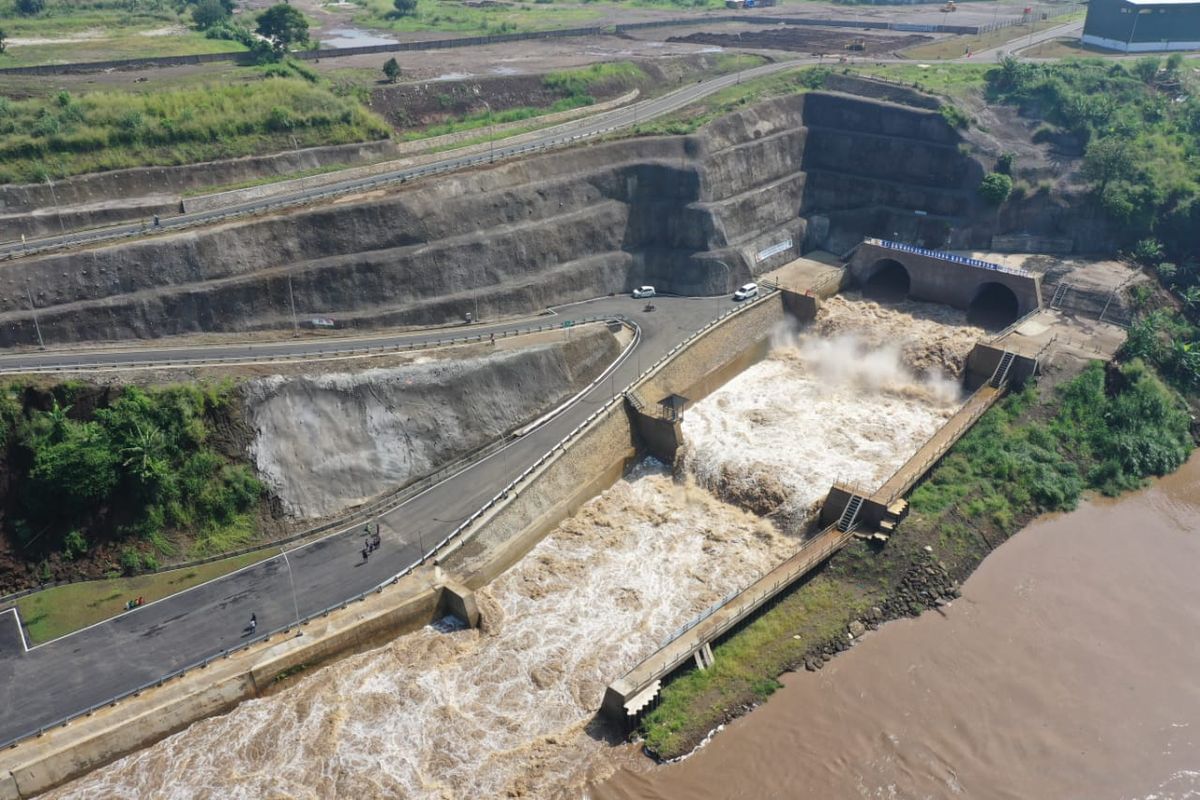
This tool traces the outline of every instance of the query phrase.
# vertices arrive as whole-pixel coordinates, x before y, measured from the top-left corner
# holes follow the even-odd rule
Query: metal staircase
[[[1064,281],[1060,281],[1057,285],[1049,305],[1052,310],[1060,307],[1066,295],[1072,287],[1070,284]]]
[[[1011,351],[1005,350],[989,382],[993,388],[999,388],[1004,385],[1007,380],[1012,365],[1015,359],[1015,354]]]
[[[864,500],[863,496],[852,494],[837,524],[838,530],[844,532],[849,531],[854,525]]]

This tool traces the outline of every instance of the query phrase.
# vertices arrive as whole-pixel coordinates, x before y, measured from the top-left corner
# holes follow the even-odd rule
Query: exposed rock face
[[[591,327],[569,341],[457,360],[449,359],[360,372],[258,379],[243,385],[246,414],[256,433],[251,449],[257,470],[291,515],[310,518],[330,515],[428,474],[528,422],[586,386],[620,352],[617,340],[603,328]]]
[[[633,139],[589,146],[441,177],[335,204],[86,251],[17,261],[0,275],[0,347],[37,341],[25,287],[31,290],[46,341],[114,340],[208,331],[233,331],[290,326],[290,296],[301,316],[335,316],[343,325],[430,324],[459,318],[476,304],[489,317],[631,289],[643,282],[686,295],[718,293],[797,256],[809,233],[808,216],[821,220],[806,244],[842,250],[864,235],[888,235],[918,224],[921,242],[940,243],[975,209],[973,187],[983,168],[957,150],[959,135],[937,112],[830,93],[811,93],[766,102],[716,120],[694,136]]]

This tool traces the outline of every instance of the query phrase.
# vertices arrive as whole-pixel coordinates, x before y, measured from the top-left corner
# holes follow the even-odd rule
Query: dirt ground
[[[728,36],[763,29],[749,21],[759,16],[894,21],[923,25],[947,24],[976,25],[1021,16],[1022,4],[1006,2],[980,2],[964,5],[954,14],[940,13],[936,4],[905,6],[848,6],[822,2],[801,2],[742,12],[729,11],[689,12],[675,7],[647,8],[618,4],[582,4],[600,15],[584,24],[599,25],[641,22],[695,16],[696,26],[647,29],[630,35],[530,41],[473,48],[363,55],[308,62],[327,77],[358,84],[378,83],[383,62],[394,56],[401,67],[404,83],[532,74],[614,60],[666,58],[740,47],[750,49],[746,42],[713,43],[670,41],[696,32]],[[70,75],[28,76],[0,74],[0,94],[16,98],[53,93],[63,89],[75,92],[111,88],[142,91],[208,82],[257,80],[259,71],[226,63]],[[352,21],[358,7],[349,3],[322,4],[319,0],[295,0],[312,22],[315,39],[342,45],[448,38],[456,33],[405,33],[369,29]],[[727,16],[744,13],[747,23],[706,22],[714,16]],[[241,13],[254,13],[259,7],[271,4],[266,0],[247,0]],[[830,53],[835,47],[800,47]]]
[[[697,33],[682,37],[671,37],[667,42],[716,45],[725,48],[747,48],[777,50],[808,53],[849,53],[869,56],[890,54],[908,47],[932,41],[932,37],[921,35],[881,35],[867,34],[853,29],[783,26],[738,33]],[[851,50],[851,45],[861,38],[865,47],[861,50]]]

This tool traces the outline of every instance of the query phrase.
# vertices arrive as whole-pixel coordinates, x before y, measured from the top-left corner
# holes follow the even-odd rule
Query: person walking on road
[[[361,551],[362,555],[362,559],[363,563],[367,563],[369,556],[369,552],[368,545],[365,543]]]
[[[257,621],[256,614],[252,613],[249,624],[249,630],[252,635],[255,632],[257,627]]]

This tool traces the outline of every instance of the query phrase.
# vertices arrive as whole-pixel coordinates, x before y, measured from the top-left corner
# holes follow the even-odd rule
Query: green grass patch
[[[818,88],[822,85],[829,70],[817,67],[788,70],[771,75],[748,80],[721,90],[673,114],[637,125],[628,133],[621,135],[676,135],[691,134],[712,120],[751,104],[778,97],[800,93]]]
[[[601,8],[587,5],[549,3],[504,5],[487,8],[474,7],[444,0],[418,0],[416,12],[410,16],[396,17],[392,0],[355,0],[363,9],[354,16],[355,22],[366,26],[400,32],[448,32],[469,35],[487,35],[548,30],[557,28],[578,27],[594,24],[602,15]]]
[[[17,13],[14,0],[0,0],[0,24],[11,41],[5,53],[0,55],[0,67],[8,67],[220,52],[237,52],[246,49],[239,43],[209,39],[192,27],[191,6],[185,3],[167,3],[160,0],[47,0],[45,10],[32,16]]]
[[[862,75],[880,77],[899,82],[918,90],[953,97],[981,91],[986,83],[985,77],[991,66],[986,64],[954,63],[936,63],[927,65],[907,64],[894,64],[856,67],[851,71]]]
[[[820,575],[787,594],[771,609],[731,636],[714,650],[715,660],[712,669],[688,671],[664,687],[660,705],[644,717],[642,725],[646,746],[652,751],[665,757],[682,755],[726,716],[728,709],[764,699],[780,686],[775,677],[800,660],[815,642],[823,642],[838,634],[853,615],[871,605],[871,594],[846,581]]]
[[[147,604],[279,554],[278,547],[268,549],[198,566],[140,576],[81,582],[47,589],[17,600],[15,604],[27,627],[31,645],[40,644],[123,613],[127,602],[140,596]]]
[[[466,115],[459,118],[406,133],[398,137],[403,141],[411,141],[484,128],[494,125],[502,125],[582,107],[594,104],[594,99],[586,94],[562,99],[547,107],[517,107],[494,112],[487,110]],[[495,137],[488,135],[477,141],[487,141],[493,138],[505,138],[515,134],[511,131],[506,131]],[[460,142],[454,147],[462,146]]]
[[[0,183],[34,182],[90,172],[140,166],[185,164],[311,146],[374,140],[388,136],[390,128],[352,97],[339,97],[325,87],[302,77],[274,77],[246,84],[168,90],[146,93],[98,92],[75,95],[63,91],[55,96],[18,101],[0,100]]]

